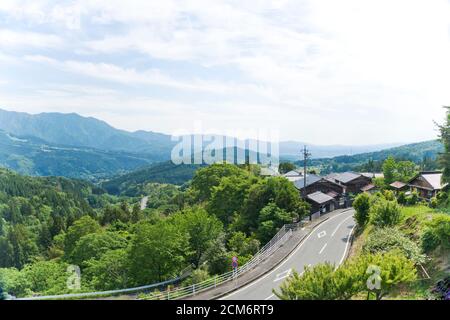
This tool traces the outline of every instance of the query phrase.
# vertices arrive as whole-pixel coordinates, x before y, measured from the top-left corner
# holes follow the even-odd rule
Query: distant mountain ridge
[[[172,140],[170,135],[140,130],[133,132],[116,129],[105,122],[91,117],[84,117],[74,113],[44,113],[33,115],[21,112],[8,111],[0,109],[0,165],[28,175],[48,176],[53,175],[87,179],[93,181],[107,179],[118,174],[129,172],[160,162],[169,161],[172,149],[178,142]],[[365,146],[321,146],[306,144],[313,157],[313,162],[337,171],[359,164],[371,157],[375,160],[382,158],[393,152],[405,158],[412,157],[417,161],[425,152],[433,158],[441,147],[438,142],[425,142],[425,147],[421,143],[397,147],[401,149],[378,150],[398,144]],[[280,158],[292,161],[301,159],[300,151],[305,143],[293,141],[280,142]],[[354,155],[349,154],[365,151],[377,151],[373,153],[366,153]],[[246,140],[247,145],[256,145],[254,141]],[[255,149],[248,152],[255,159]],[[154,177],[155,167],[151,171]],[[175,174],[173,180],[178,182]],[[226,152],[232,151],[227,147]]]
[[[0,109],[0,129],[13,134],[19,137],[36,137],[53,144],[81,147],[89,147],[102,150],[113,151],[122,151],[138,153],[159,153],[165,155],[167,160],[174,144],[168,135],[157,133],[143,131],[129,132],[117,129],[111,126],[105,122],[92,117],[83,117],[75,113],[66,114],[60,113],[43,113],[32,115],[27,113],[19,112],[7,111]]]
[[[13,134],[18,137],[35,137],[54,144],[81,147],[89,147],[102,150],[131,152],[140,154],[145,153],[153,154],[157,153],[159,157],[169,161],[171,150],[177,142],[171,140],[171,136],[166,134],[140,130],[133,132],[117,129],[105,122],[92,117],[84,117],[75,113],[42,113],[34,115],[22,112],[8,111],[0,109],[0,129]],[[401,143],[360,146],[352,146],[338,145],[322,146],[296,141],[283,141],[279,143],[280,157],[292,160],[298,159],[302,147],[307,144],[314,158],[334,157],[340,155],[349,155],[358,153],[376,151],[395,146],[401,145]]]

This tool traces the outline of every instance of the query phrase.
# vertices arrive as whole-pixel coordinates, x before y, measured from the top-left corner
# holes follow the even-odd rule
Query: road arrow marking
[[[281,273],[277,274],[275,280],[272,282],[276,282],[288,277],[289,277],[292,271],[292,269],[289,269]]]

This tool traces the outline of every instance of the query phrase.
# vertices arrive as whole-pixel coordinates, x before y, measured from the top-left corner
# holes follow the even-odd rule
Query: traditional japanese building
[[[345,193],[360,193],[362,188],[372,183],[372,179],[371,178],[361,174],[352,172],[344,172],[342,173],[334,173],[327,176],[325,178],[330,181],[338,184],[345,187]]]
[[[411,191],[416,190],[418,191],[420,197],[425,199],[429,199],[435,196],[440,191],[448,186],[448,183],[443,184],[441,180],[442,178],[442,172],[434,171],[425,171],[421,172],[408,182],[408,186]]]

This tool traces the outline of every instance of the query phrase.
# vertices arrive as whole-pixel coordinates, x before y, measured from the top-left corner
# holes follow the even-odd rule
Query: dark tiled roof
[[[312,174],[310,174],[306,176],[306,186],[308,186],[322,179],[320,176]],[[304,188],[304,184],[305,178],[303,177],[294,182],[295,187],[300,190]]]
[[[342,183],[347,183],[360,177],[362,175],[352,172],[344,172],[342,173],[332,174],[326,177],[329,178],[336,180]]]
[[[319,191],[315,192],[306,196],[307,198],[308,199],[318,204],[323,204],[330,201],[334,200],[334,198],[330,196]]]

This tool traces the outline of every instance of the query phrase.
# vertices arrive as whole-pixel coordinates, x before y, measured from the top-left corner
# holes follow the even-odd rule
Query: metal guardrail
[[[298,223],[284,225],[273,238],[254,255],[251,260],[250,260],[242,266],[235,270],[219,275],[213,277],[202,282],[179,288],[177,288],[163,292],[152,294],[147,298],[150,300],[169,300],[185,298],[216,287],[226,282],[236,280],[239,276],[255,267],[263,261],[288,240],[292,234],[292,232],[304,223],[300,222]]]
[[[270,241],[265,245],[246,263],[236,270],[230,271],[221,275],[217,275],[202,282],[188,286],[164,291],[160,293],[152,294],[149,299],[158,300],[163,300],[178,299],[190,296],[209,289],[214,288],[221,284],[238,278],[239,276],[255,267],[269,256],[288,240],[294,230],[304,223],[299,221],[298,223],[288,224],[284,225]],[[104,291],[83,293],[56,295],[40,296],[21,298],[15,300],[37,300],[72,299],[76,299],[98,297],[104,297],[122,294],[126,294],[135,293],[167,286],[178,282],[188,277],[191,270],[191,265],[182,271],[180,276],[169,280],[149,285],[142,286],[124,289]]]
[[[192,271],[192,266],[189,266],[180,272],[180,276],[172,279],[153,284],[130,288],[114,290],[94,292],[82,293],[68,294],[56,295],[40,296],[20,298],[16,298],[13,300],[52,300],[59,299],[57,300],[70,299],[85,298],[105,296],[112,296],[120,294],[127,294],[139,292],[147,290],[155,289],[160,287],[164,287],[171,284],[176,283],[188,277]]]

